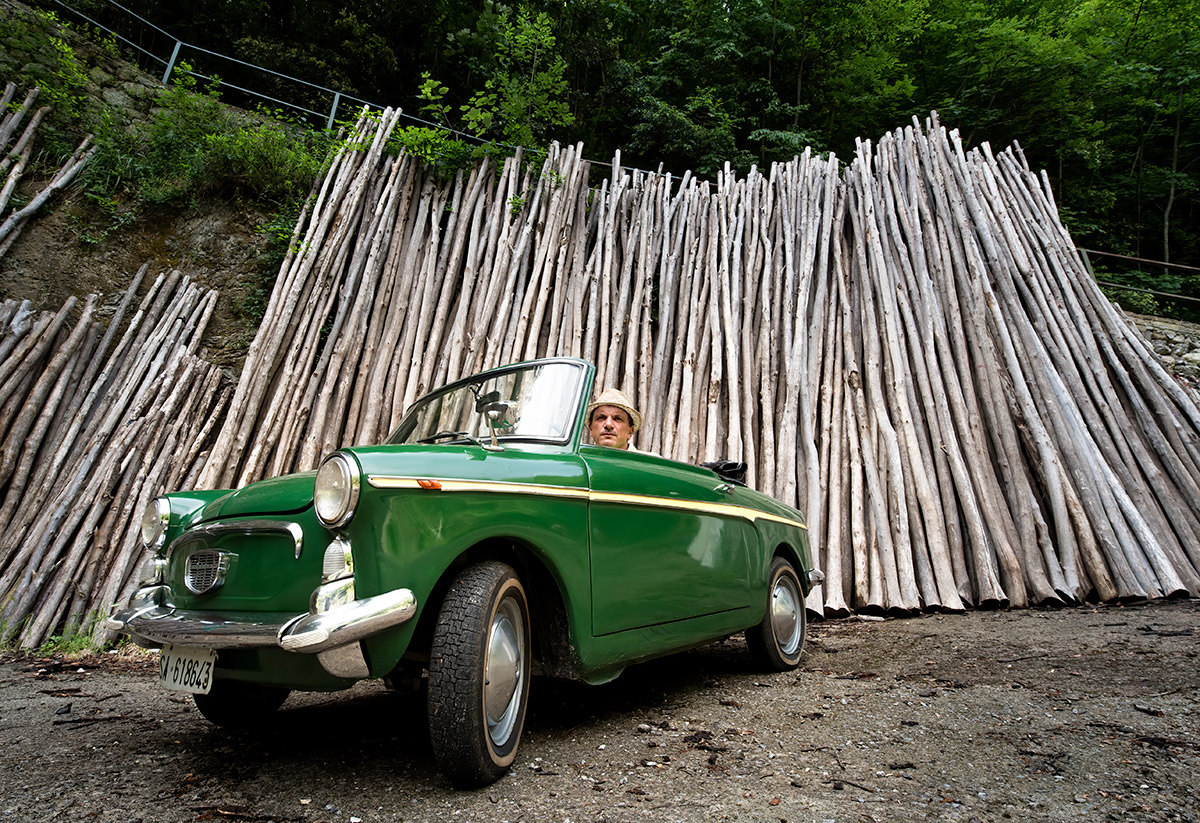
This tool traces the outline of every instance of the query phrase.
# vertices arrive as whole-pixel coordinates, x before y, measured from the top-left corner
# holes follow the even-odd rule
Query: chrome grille
[[[184,582],[189,591],[195,594],[203,594],[218,588],[224,581],[224,575],[228,565],[227,556],[223,553],[211,550],[202,550],[196,552],[188,557],[185,567]]]

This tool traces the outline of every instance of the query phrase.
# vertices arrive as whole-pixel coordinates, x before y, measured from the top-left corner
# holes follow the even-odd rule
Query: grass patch
[[[93,639],[95,628],[102,618],[98,613],[87,617],[81,623],[64,627],[62,633],[52,635],[35,650],[37,655],[71,657],[102,651],[102,647],[96,644]]]
[[[98,154],[84,176],[90,197],[121,200],[139,212],[161,205],[191,205],[203,193],[221,193],[287,208],[302,200],[325,169],[326,159],[335,139],[331,133],[282,119],[279,111],[249,113],[221,103],[219,80],[201,87],[186,63],[179,64],[171,85],[161,91],[150,119],[136,122],[107,111],[95,130]]]

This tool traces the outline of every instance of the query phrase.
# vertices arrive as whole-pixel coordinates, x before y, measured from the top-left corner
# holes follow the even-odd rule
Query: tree
[[[452,47],[470,55],[467,62],[483,81],[458,108],[460,115],[456,118],[446,100],[452,89],[424,72],[421,86],[422,112],[435,116],[442,125],[464,128],[478,137],[501,141],[515,146],[536,147],[548,141],[554,128],[569,125],[575,120],[566,102],[565,60],[557,53],[552,21],[547,14],[522,7],[515,11],[504,5],[488,2],[474,30],[464,30],[450,36]]]
[[[1080,243],[1115,251],[1200,265],[1200,0],[728,0],[530,0],[515,8],[494,0],[416,0],[406,4],[338,0],[231,0],[218,6],[191,0],[169,5],[133,0],[133,9],[188,42],[382,104],[400,107],[491,140],[534,146],[552,139],[585,142],[589,155],[603,159],[619,148],[628,164],[713,175],[728,162],[740,170],[788,158],[809,146],[850,156],[857,137],[873,137],[936,110],[972,144],[1020,142],[1032,165],[1049,170],[1064,219]],[[418,135],[432,159],[452,149],[453,139],[429,130]],[[228,86],[241,85],[239,75],[220,70]]]

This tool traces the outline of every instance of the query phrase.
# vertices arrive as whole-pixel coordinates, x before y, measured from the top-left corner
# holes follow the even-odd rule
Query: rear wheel
[[[214,724],[229,728],[247,728],[262,724],[281,706],[291,692],[287,689],[242,681],[224,679],[215,679],[209,694],[194,694],[193,698],[197,708],[205,718]]]
[[[525,717],[529,686],[531,633],[526,593],[515,571],[504,563],[489,561],[466,568],[452,584],[443,603],[434,631],[428,677],[428,715],[431,740],[438,765],[456,787],[479,787],[495,781],[506,772],[514,760]]]
[[[748,647],[755,660],[766,669],[779,672],[793,670],[799,663],[806,636],[806,619],[804,593],[792,563],[780,557],[775,557],[772,563],[768,589],[767,609],[763,619],[759,624],[747,630],[745,634]]]

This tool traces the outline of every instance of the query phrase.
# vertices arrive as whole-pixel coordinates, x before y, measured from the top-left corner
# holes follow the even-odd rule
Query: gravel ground
[[[773,821],[1141,821],[1200,821],[1200,706],[1197,702],[1200,602],[1181,602],[941,615],[879,621],[851,619],[816,623],[799,673],[765,675],[754,672],[738,638],[632,669],[602,688],[536,678],[518,760],[509,776],[479,792],[454,792],[434,768],[420,699],[395,695],[374,682],[337,695],[293,695],[267,728],[255,734],[223,731],[204,722],[186,696],[159,690],[154,657],[134,651],[71,659],[0,656],[0,821],[343,821]]]

